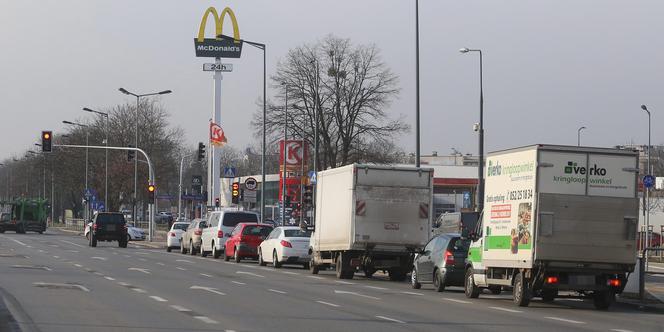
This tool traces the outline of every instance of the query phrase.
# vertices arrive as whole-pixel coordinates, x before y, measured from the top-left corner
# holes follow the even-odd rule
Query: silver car
[[[200,251],[201,245],[201,238],[202,232],[207,226],[206,221],[202,219],[198,218],[192,221],[186,232],[183,233],[180,244],[180,252],[184,254],[188,253],[192,255],[196,255],[196,253]]]

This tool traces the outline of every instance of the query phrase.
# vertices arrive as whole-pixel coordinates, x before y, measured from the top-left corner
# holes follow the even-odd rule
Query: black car
[[[443,291],[446,286],[464,286],[464,276],[465,260],[469,251],[470,241],[465,239],[461,239],[460,234],[441,234],[433,238],[428,242],[423,251],[418,254],[413,264],[413,268],[411,276],[411,284],[413,288],[418,289],[424,284],[432,284],[438,292]]]
[[[92,222],[89,234],[89,246],[96,247],[98,241],[118,241],[119,247],[126,248],[128,243],[127,230],[127,225],[123,213],[109,213],[101,212],[95,216]]]

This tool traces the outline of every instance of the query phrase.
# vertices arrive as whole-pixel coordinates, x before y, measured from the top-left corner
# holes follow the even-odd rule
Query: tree
[[[319,170],[360,161],[373,162],[391,161],[389,154],[377,155],[376,146],[392,146],[385,151],[394,152],[393,140],[398,135],[408,131],[408,127],[401,117],[392,120],[385,110],[399,93],[397,86],[398,79],[380,58],[379,51],[375,45],[353,45],[350,40],[330,36],[312,45],[308,44],[291,49],[283,60],[279,62],[276,73],[271,77],[272,85],[282,99],[279,103],[270,102],[266,119],[266,125],[272,147],[280,139],[284,128],[286,93],[288,97],[287,124],[290,137],[302,138],[308,142],[313,149],[316,114],[318,119],[319,153]],[[262,111],[256,113],[252,125],[258,133],[262,131]]]

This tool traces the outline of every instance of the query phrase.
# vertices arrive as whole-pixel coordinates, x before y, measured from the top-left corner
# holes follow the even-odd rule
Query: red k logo
[[[211,144],[215,145],[222,146],[227,142],[223,129],[220,126],[213,122],[210,122],[210,140]]]

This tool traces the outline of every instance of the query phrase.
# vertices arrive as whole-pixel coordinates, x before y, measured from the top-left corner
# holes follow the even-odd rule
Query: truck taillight
[[[607,281],[607,285],[611,287],[620,287],[621,285],[621,280],[619,279],[608,279]]]
[[[197,229],[194,231],[194,235],[202,235],[202,231],[201,229]]]
[[[446,266],[447,265],[453,265],[455,262],[455,260],[452,252],[448,250],[446,250],[444,254],[444,258]]]
[[[283,240],[281,240],[280,243],[283,247],[292,248],[292,246],[290,242]]]
[[[222,230],[218,230],[217,235],[218,238],[223,238],[224,234]]]
[[[556,284],[560,281],[559,280],[557,276],[550,276],[545,279],[545,280],[547,284]]]

